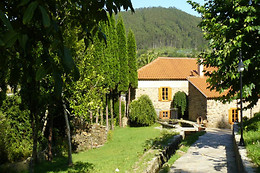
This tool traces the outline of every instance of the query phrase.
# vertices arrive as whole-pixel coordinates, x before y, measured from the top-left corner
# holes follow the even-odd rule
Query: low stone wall
[[[99,147],[103,145],[107,140],[107,134],[106,127],[104,126],[93,124],[95,125],[85,125],[85,128],[83,129],[79,129],[75,130],[74,135],[72,135],[72,140],[73,150],[77,152],[86,150]]]
[[[166,163],[175,152],[178,148],[181,141],[182,141],[182,137],[181,135],[177,135],[173,137],[173,138],[166,148],[159,153],[161,154],[159,154],[151,160],[148,164],[149,165],[144,172],[147,173],[157,173],[161,168],[164,163]]]
[[[243,146],[239,146],[240,138],[241,135],[239,134],[238,133],[239,128],[237,124],[234,124],[232,128],[233,134],[233,143],[235,154],[236,160],[236,164],[238,172],[239,173],[256,173],[257,171],[255,167],[250,158],[247,157],[247,152],[245,147]]]

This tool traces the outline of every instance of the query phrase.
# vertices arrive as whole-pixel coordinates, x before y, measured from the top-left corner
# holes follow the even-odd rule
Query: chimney
[[[204,77],[203,70],[203,63],[202,65],[203,60],[201,58],[200,61],[198,63],[198,75],[202,77],[203,75]]]

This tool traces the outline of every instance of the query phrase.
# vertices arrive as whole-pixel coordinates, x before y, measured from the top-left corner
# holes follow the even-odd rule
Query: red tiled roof
[[[209,84],[206,82],[207,78],[208,77],[202,76],[198,76],[198,68],[197,59],[195,58],[182,58],[162,57],[158,57],[157,59],[143,67],[138,70],[138,79],[141,80],[187,80],[202,93],[205,97],[210,98],[215,98],[220,97],[227,94],[228,90],[220,94],[219,92],[212,90],[208,89]],[[208,68],[204,68],[204,70],[209,71],[213,71],[217,69],[209,66]]]
[[[227,90],[220,94],[220,93],[214,90],[211,90],[207,87],[209,87],[209,83],[207,83],[207,77],[203,76],[204,77],[195,76],[197,77],[189,77],[188,80],[192,85],[196,88],[207,98],[217,98],[223,96],[227,94],[228,90]]]
[[[157,59],[143,67],[138,70],[138,79],[141,80],[157,80],[162,79],[166,80],[173,79],[179,79],[183,80],[187,78],[187,77],[191,75],[191,71],[194,71],[198,69],[197,60],[196,58],[180,58],[162,57],[158,57]],[[194,73],[194,75],[198,75],[195,72]]]

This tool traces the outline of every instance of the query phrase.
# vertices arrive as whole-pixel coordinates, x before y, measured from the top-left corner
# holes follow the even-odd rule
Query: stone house
[[[211,68],[203,69],[203,65],[197,65],[197,58],[181,58],[159,57],[157,59],[138,70],[138,89],[136,89],[136,98],[137,98],[144,94],[148,95],[152,101],[158,116],[161,119],[168,119],[174,116],[172,115],[175,111],[171,111],[171,104],[174,94],[179,91],[184,91],[188,96],[189,104],[188,108],[189,112],[189,119],[195,121],[199,118],[202,120],[207,120],[208,127],[226,127],[236,121],[240,121],[239,116],[237,101],[228,104],[224,104],[216,100],[221,95],[217,92],[207,89],[206,77],[203,74],[203,70],[210,71],[215,70]],[[260,102],[253,109],[245,111],[244,115],[251,117],[256,112],[260,112]]]
[[[136,96],[137,98],[144,94],[148,95],[152,101],[156,110],[158,116],[162,119],[169,119],[171,114],[170,108],[172,99],[175,93],[179,91],[184,91],[188,96],[188,82],[187,77],[191,76],[196,74],[197,66],[197,60],[194,58],[178,58],[160,57],[143,67],[138,70],[138,89],[136,89]]]
[[[188,109],[189,111],[189,119],[196,122],[199,117],[203,120],[207,120],[207,127],[229,128],[232,123],[236,122],[240,122],[240,111],[239,109],[240,105],[237,99],[233,101],[225,104],[215,99],[225,94],[229,91],[226,91],[220,94],[214,90],[212,91],[206,87],[210,86],[206,81],[207,77],[203,76],[196,76],[194,77],[188,77],[189,85],[189,97],[188,95],[189,105]],[[246,117],[251,118],[255,113],[260,111],[260,99],[255,107],[250,109],[243,111],[243,116],[248,116]]]

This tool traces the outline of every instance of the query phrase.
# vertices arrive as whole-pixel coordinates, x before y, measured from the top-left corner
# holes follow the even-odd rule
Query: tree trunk
[[[90,112],[90,121],[92,125],[93,123],[93,114],[91,110]]]
[[[100,111],[101,123],[102,127],[103,125],[103,108],[101,108]]]
[[[45,115],[43,119],[44,122],[42,132],[42,136],[44,136],[45,131],[47,123],[48,117],[48,105],[46,108]]]
[[[108,115],[108,102],[107,93],[106,95],[106,126],[107,132],[109,130],[109,126]]]
[[[131,89],[129,86],[128,97],[127,106],[126,115],[127,119],[129,116],[129,110],[131,99]]]
[[[70,129],[68,117],[65,103],[63,101],[63,106],[65,119],[67,131],[66,129],[67,133],[68,141],[68,165],[71,166],[72,166],[73,162],[72,161],[72,151],[71,142]]]
[[[113,108],[113,104],[112,95],[110,92],[110,106],[111,120],[111,129],[114,130],[114,119]]]
[[[122,121],[121,108],[121,93],[119,93],[119,126],[122,127],[122,122],[121,119]]]
[[[37,151],[38,135],[37,122],[39,122],[35,119],[37,119],[37,115],[36,117],[35,113],[32,113],[32,111],[30,116],[31,118],[31,122],[33,137],[33,148],[32,159],[30,165],[30,173],[34,173],[34,169],[37,159]]]
[[[98,124],[99,116],[99,108],[97,108],[96,119],[96,124]]]
[[[49,129],[48,144],[48,161],[52,161],[53,157],[52,148],[53,134],[53,115],[51,115],[49,119]]]

